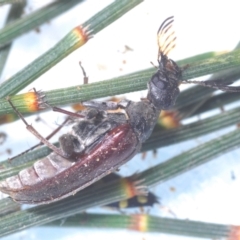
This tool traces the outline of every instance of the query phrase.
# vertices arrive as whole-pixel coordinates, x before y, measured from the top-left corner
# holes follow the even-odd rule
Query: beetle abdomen
[[[81,155],[77,161],[73,163],[53,153],[48,156],[48,157],[38,161],[32,167],[22,171],[16,176],[9,178],[2,182],[0,182],[0,190],[5,193],[9,194],[15,201],[23,203],[40,204],[51,202],[59,200],[75,193],[115,170],[121,165],[132,158],[139,150],[141,145],[138,139],[129,124],[123,124],[108,132],[92,150],[90,153]]]

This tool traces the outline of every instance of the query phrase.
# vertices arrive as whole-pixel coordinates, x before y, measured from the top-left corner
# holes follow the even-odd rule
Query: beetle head
[[[157,33],[158,53],[158,70],[152,77],[148,83],[148,92],[147,99],[153,104],[156,109],[161,110],[166,110],[170,108],[174,105],[177,98],[179,94],[179,81],[181,77],[181,70],[174,61],[168,58],[168,54],[175,46],[175,42],[176,38],[174,32],[172,29],[173,17],[169,17],[161,24],[159,28]]]
[[[159,110],[166,110],[170,108],[174,105],[177,98],[180,92],[178,87],[180,82],[179,81],[179,80],[181,76],[181,70],[173,60],[170,59],[169,60],[167,56],[162,53],[160,53],[159,66],[158,70],[152,77],[148,83],[148,92],[147,99]]]

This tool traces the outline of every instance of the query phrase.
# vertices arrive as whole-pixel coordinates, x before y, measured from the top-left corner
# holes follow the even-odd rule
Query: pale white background
[[[230,50],[235,47],[240,39],[239,25],[240,21],[239,8],[239,1],[215,1],[167,0],[163,1],[157,0],[148,0],[99,33],[83,47],[77,50],[46,73],[21,92],[25,92],[33,87],[43,90],[71,86],[82,83],[82,75],[78,65],[79,60],[83,63],[91,82],[102,80],[150,67],[150,61],[156,62],[157,55],[156,32],[160,24],[166,17],[175,16],[175,27],[177,38],[177,46],[171,53],[171,58],[176,60],[209,51],[221,51]],[[162,206],[155,206],[150,212],[155,215],[173,217],[168,211],[169,208],[177,218],[206,221],[217,223],[240,225],[240,210],[239,206],[240,198],[239,190],[240,184],[240,177],[239,150],[236,150],[198,168],[151,189],[161,198]],[[98,11],[111,2],[106,0],[98,1],[88,0],[72,9],[63,15],[40,27],[41,33],[33,31],[17,39],[14,43],[12,51],[2,76],[3,81],[21,69],[56,43],[74,27],[84,22]],[[3,239],[52,239],[54,233],[55,239],[83,239],[87,238],[110,239],[120,239],[124,238],[139,239],[194,239],[160,234],[150,234],[122,231],[75,229],[58,229],[54,231],[44,228],[34,228]],[[122,167],[121,171],[128,175],[154,165],[203,142],[213,137],[220,136],[222,132],[212,134],[206,138],[200,138],[177,145],[173,148],[165,147],[158,150],[158,159],[153,158],[151,153],[148,153],[147,159],[142,161],[139,155]],[[25,129],[21,122],[0,126],[0,130],[8,133],[8,141],[1,147],[1,152],[10,146],[14,154],[33,145],[36,141]],[[51,113],[47,115],[41,114],[42,118],[53,128],[61,121],[62,116],[56,113]],[[39,129],[43,135],[47,135],[52,129],[42,123],[36,123],[33,117],[27,120]],[[50,1],[30,1],[26,9],[26,14]],[[0,8],[0,26],[2,26],[9,7],[5,6]],[[140,96],[144,96],[145,92],[127,95],[132,99],[137,101]],[[130,46],[134,50],[123,55],[124,45]],[[1,159],[5,159],[8,155],[0,155]],[[236,127],[225,129],[225,133]],[[176,191],[171,191],[172,186]],[[95,208],[92,212],[96,212]]]

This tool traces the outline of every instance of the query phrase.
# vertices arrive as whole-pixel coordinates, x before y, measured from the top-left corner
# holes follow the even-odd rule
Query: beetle
[[[169,17],[162,23],[157,32],[159,52],[158,53],[158,68],[156,73],[152,76],[147,85],[148,89],[147,97],[137,102],[127,100],[123,100],[119,102],[107,102],[87,101],[82,104],[87,108],[79,114],[73,115],[75,123],[69,133],[62,135],[59,139],[60,149],[51,144],[45,139],[30,125],[25,120],[21,114],[13,105],[10,99],[8,99],[9,103],[18,115],[24,122],[28,129],[44,143],[54,151],[51,154],[44,158],[37,161],[30,167],[19,172],[18,175],[10,177],[5,180],[0,182],[0,190],[9,195],[17,202],[31,204],[42,204],[54,202],[72,195],[114,171],[133,157],[141,148],[142,143],[150,136],[157,121],[160,111],[170,109],[174,104],[180,92],[179,87],[181,80],[182,69],[172,60],[168,58],[168,53],[174,46],[175,38],[172,38],[172,33],[169,33],[173,22],[173,17]],[[237,87],[226,87],[220,86],[219,89],[223,89],[227,91],[240,91]],[[210,84],[199,83],[209,88]],[[115,112],[111,111],[121,109],[121,111]]]

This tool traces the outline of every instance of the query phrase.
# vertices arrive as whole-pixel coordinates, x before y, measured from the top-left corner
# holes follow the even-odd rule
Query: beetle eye
[[[158,75],[154,75],[156,76],[153,76],[151,82],[152,80],[152,83],[157,87],[155,88],[161,89],[165,89],[167,86],[166,87],[167,83],[159,79]]]

